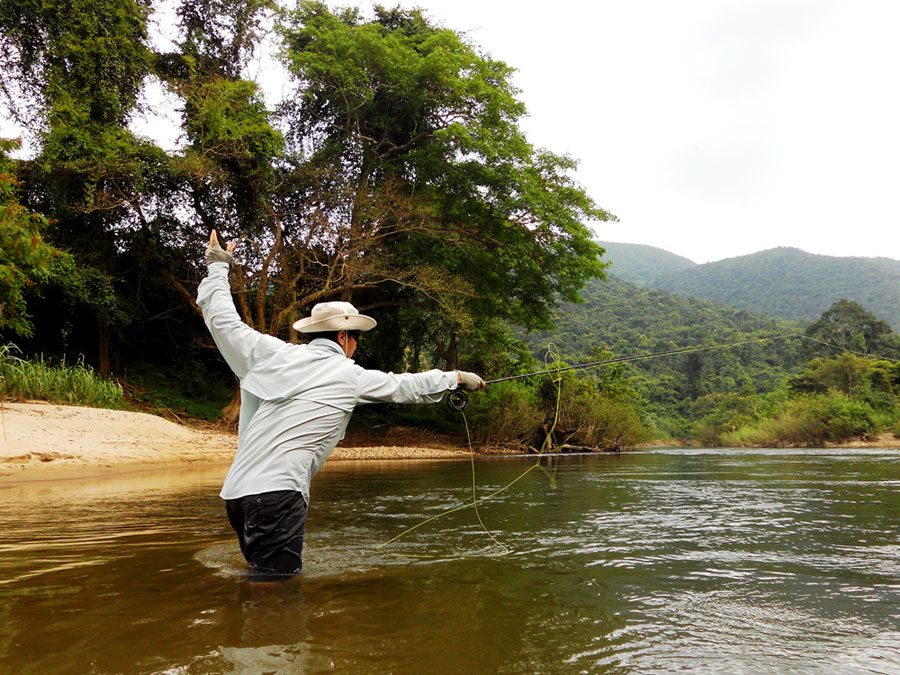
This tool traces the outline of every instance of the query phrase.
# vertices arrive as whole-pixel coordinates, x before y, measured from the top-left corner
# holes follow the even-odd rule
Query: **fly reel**
[[[456,412],[463,412],[468,406],[469,402],[468,397],[464,392],[457,390],[453,390],[448,393],[445,399],[446,405],[452,410]]]

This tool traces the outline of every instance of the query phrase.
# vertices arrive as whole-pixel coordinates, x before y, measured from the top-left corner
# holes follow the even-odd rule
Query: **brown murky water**
[[[376,547],[405,528],[470,499],[471,479],[468,462],[332,464],[314,482],[303,576],[270,588],[249,584],[217,495],[224,467],[47,486],[5,487],[0,495],[0,673],[175,673],[668,672],[673,671],[899,673],[900,657],[900,453],[889,451],[672,451],[558,459],[549,473],[535,472],[480,509],[487,526],[512,552],[506,555],[483,533],[470,508],[440,519],[382,550]],[[478,487],[484,494],[505,484],[527,468],[529,460],[504,458],[478,462]]]

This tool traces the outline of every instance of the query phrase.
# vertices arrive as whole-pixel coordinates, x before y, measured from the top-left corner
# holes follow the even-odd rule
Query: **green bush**
[[[122,387],[118,382],[98,375],[81,361],[71,366],[64,362],[58,365],[49,365],[42,356],[32,360],[24,360],[13,355],[16,348],[11,345],[2,345],[0,349],[0,396],[44,400],[54,403],[116,409],[125,408]]]
[[[474,440],[483,445],[514,445],[522,447],[530,447],[533,443],[544,416],[537,388],[523,380],[492,384],[481,392],[470,397],[470,408],[467,412]]]
[[[623,447],[631,447],[648,441],[652,438],[652,434],[634,408],[614,399],[608,398],[598,393],[575,401],[580,409],[582,429],[573,439],[576,443],[580,442],[584,445],[606,449],[619,449]]]
[[[597,383],[589,378],[579,378],[570,373],[563,378],[561,384],[548,377],[538,379],[513,381],[494,384],[470,398],[471,404],[467,412],[474,439],[482,445],[515,445],[525,448],[541,448],[548,432],[556,421],[551,445],[546,449],[553,451],[564,445],[589,448],[614,449],[633,446],[649,440],[652,435],[641,417],[639,402],[630,400],[630,393],[617,390],[607,394],[599,390]],[[560,403],[557,419],[557,396]]]
[[[758,421],[760,417],[760,410],[765,407],[765,398],[749,391],[738,394],[728,394],[718,393],[705,395],[696,400],[692,407],[692,414],[703,416],[691,426],[691,437],[703,445],[709,447],[716,447],[722,444],[725,436]]]
[[[615,390],[607,393],[599,388],[597,382],[590,378],[580,378],[567,374],[559,384],[548,379],[542,384],[541,391],[546,416],[543,428],[550,428],[555,412],[557,392],[561,395],[559,413],[554,434],[555,446],[571,445],[605,449],[618,449],[622,447],[630,447],[649,440],[653,436],[639,413],[640,405],[629,392]]]
[[[883,428],[884,420],[867,402],[854,399],[841,392],[832,391],[827,393],[806,395],[792,400],[782,412],[755,425],[748,425],[723,436],[722,441],[729,445],[768,445],[775,446],[796,445],[813,446],[831,442],[841,442],[853,438],[870,436],[877,433]]]
[[[809,405],[809,412],[820,423],[825,441],[841,441],[856,437],[871,435],[879,431],[875,412],[867,402],[853,399],[843,394],[837,393],[832,393],[814,398]]]

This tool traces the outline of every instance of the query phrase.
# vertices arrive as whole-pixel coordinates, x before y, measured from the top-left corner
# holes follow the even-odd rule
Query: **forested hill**
[[[582,290],[583,303],[562,305],[553,334],[534,332],[527,337],[528,346],[533,354],[542,355],[551,341],[559,348],[562,358],[570,364],[596,360],[600,354],[616,357],[653,353],[699,345],[719,345],[748,339],[802,332],[803,327],[797,324],[769,318],[709,301],[685,297],[662,290],[645,288],[610,275],[606,283],[595,279]],[[648,411],[657,425],[662,418],[687,418],[692,400],[705,394],[750,390],[763,392],[774,390],[802,363],[801,343],[795,339],[758,342],[740,347],[697,352],[638,361],[625,366],[625,374],[634,376],[632,382],[648,403]]]
[[[895,330],[900,329],[900,261],[886,258],[835,257],[810,254],[796,248],[778,248],[656,275],[648,276],[641,265],[632,261],[632,252],[611,248],[606,257],[615,263],[609,272],[622,278],[633,278],[636,273],[646,280],[647,285],[683,295],[705,299],[786,319],[807,322],[817,318],[835,302],[844,299],[855,301],[880,318],[888,321]],[[647,262],[661,259],[655,249],[641,246]],[[638,272],[630,272],[625,268],[633,268]]]
[[[622,279],[644,286],[654,286],[657,279],[698,267],[697,263],[660,248],[644,245],[601,241],[597,241],[606,251],[604,259],[613,262],[608,272]]]

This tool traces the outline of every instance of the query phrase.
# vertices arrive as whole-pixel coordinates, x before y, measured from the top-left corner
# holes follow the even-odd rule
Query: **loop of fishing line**
[[[448,407],[462,415],[465,427],[472,471],[472,500],[425,519],[376,547],[381,549],[401,539],[421,527],[438,519],[471,507],[475,510],[477,520],[483,530],[503,551],[503,556],[513,551],[497,540],[485,525],[478,509],[478,504],[503,493],[541,465],[542,459],[558,423],[561,405],[562,373],[569,370],[582,369],[688,353],[741,346],[751,344],[778,340],[799,339],[816,343],[846,353],[896,362],[898,360],[857,351],[798,333],[761,337],[720,344],[693,346],[631,356],[619,357],[562,367],[559,349],[551,342],[544,358],[546,370],[484,381],[486,385],[545,375],[549,375],[556,386],[556,401],[553,420],[537,455],[536,462],[503,487],[481,498],[477,498],[474,451],[467,419],[464,412],[469,403],[467,395],[458,389],[448,393],[446,400]],[[408,557],[426,558],[431,556],[399,554]],[[550,367],[551,360],[555,367]]]
[[[551,374],[551,379],[557,387],[555,408],[553,420],[541,446],[534,464],[530,466],[507,484],[485,496],[478,499],[475,464],[475,454],[467,419],[464,412],[468,400],[462,392],[450,392],[462,394],[466,401],[460,410],[465,426],[472,476],[472,500],[464,504],[454,507],[423,520],[376,547],[377,551],[399,540],[419,528],[440,518],[470,507],[474,508],[477,519],[482,529],[494,543],[503,550],[502,556],[513,551],[498,540],[487,528],[480,514],[478,504],[493,498],[507,490],[521,480],[534,469],[539,467],[550,440],[558,422],[561,403],[562,378],[560,366],[561,362],[558,348],[550,342],[544,364],[549,366],[550,360],[558,366],[556,370],[548,368],[543,374]],[[408,557],[430,557],[418,555]]]

